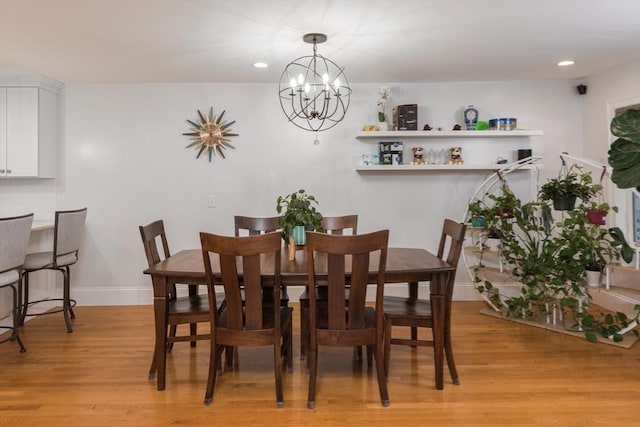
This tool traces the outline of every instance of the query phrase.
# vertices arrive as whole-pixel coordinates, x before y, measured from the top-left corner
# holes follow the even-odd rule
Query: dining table
[[[453,273],[455,268],[425,249],[415,248],[388,247],[385,275],[385,283],[408,283],[410,295],[416,297],[419,281],[430,281],[430,298],[433,320],[433,336],[435,377],[436,389],[443,389],[444,338],[445,318],[445,293],[449,277]],[[185,249],[144,270],[144,274],[150,275],[152,280],[155,323],[155,354],[157,365],[157,390],[165,390],[165,377],[167,338],[166,319],[168,306],[167,291],[169,284],[174,283],[193,285],[207,285],[202,249]],[[288,258],[288,249],[283,246],[281,258],[281,286],[306,286],[308,281],[306,251],[297,251],[294,260]],[[263,286],[273,282],[273,258],[269,264],[269,256],[264,256],[263,261]],[[378,253],[373,253],[370,262],[370,283],[375,283],[379,260]],[[212,256],[211,263],[214,279],[214,286],[221,284],[219,262],[218,257]],[[326,270],[326,258],[316,257],[316,276],[321,276]]]

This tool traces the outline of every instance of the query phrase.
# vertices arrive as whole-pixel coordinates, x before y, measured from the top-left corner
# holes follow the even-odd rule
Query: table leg
[[[155,352],[157,371],[157,390],[165,390],[166,364],[166,349],[167,345],[166,338],[167,302],[166,294],[167,284],[167,276],[152,276],[154,292],[154,307],[155,329]]]
[[[409,298],[415,300],[419,299],[418,298],[418,287],[419,283],[417,282],[411,282],[408,284],[409,292]],[[417,341],[418,335],[418,331],[417,327],[412,327],[410,328],[411,340],[413,341]],[[412,347],[416,347],[416,345],[412,345]]]

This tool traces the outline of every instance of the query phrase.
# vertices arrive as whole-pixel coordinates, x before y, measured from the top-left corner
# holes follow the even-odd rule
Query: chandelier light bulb
[[[295,78],[292,78],[290,81],[290,86],[293,90],[297,85],[297,82]]]

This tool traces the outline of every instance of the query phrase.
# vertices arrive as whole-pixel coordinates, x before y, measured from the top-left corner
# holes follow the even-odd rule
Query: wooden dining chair
[[[383,305],[385,330],[385,343],[384,350],[385,374],[388,376],[391,344],[433,347],[433,339],[418,339],[417,328],[428,328],[433,329],[433,319],[430,300],[419,299],[417,295],[417,284],[414,284],[409,293],[409,297],[385,296]],[[467,225],[445,218],[442,230],[437,256],[452,266],[457,267],[463,245]],[[452,347],[451,328],[451,310],[453,290],[455,281],[455,269],[448,277],[445,295],[445,311],[444,334],[444,349],[448,367],[454,384],[459,384],[459,380],[455,365]],[[392,337],[392,328],[397,326],[411,327],[411,339]]]
[[[340,216],[323,216],[321,222],[321,226],[327,234],[338,235],[344,235],[345,231],[352,235],[357,234],[358,214],[351,214]],[[300,335],[301,339],[300,358],[305,360],[309,345],[309,335],[302,317],[300,315]],[[309,298],[308,291],[304,290],[299,299],[300,310],[303,311],[309,307]],[[327,301],[326,288],[316,288],[316,296],[318,302]],[[360,360],[362,356],[361,347],[357,347],[357,356]]]
[[[281,280],[281,232],[273,232],[255,236],[229,237],[201,232],[200,236],[204,266],[209,290],[209,305],[216,304],[216,295],[212,292],[215,281],[212,265],[212,257],[217,258],[227,308],[222,313],[214,312],[210,313],[211,339],[209,371],[204,403],[208,405],[212,402],[222,351],[226,347],[273,345],[277,407],[282,407],[284,403],[282,379],[283,358],[287,367],[292,368],[292,308],[267,303],[263,296],[262,271],[274,272],[274,283],[270,288],[273,293],[271,301],[280,300]]]
[[[242,236],[244,231],[249,235],[257,235],[275,231],[281,229],[278,216],[270,217],[254,217],[235,215],[234,220],[235,236],[237,237]]]
[[[319,304],[314,291],[309,293],[309,308],[301,313],[307,323],[310,339],[308,358],[310,371],[307,407],[311,409],[315,407],[318,358],[318,349],[319,345],[334,346],[366,346],[374,349],[378,384],[382,406],[389,406],[389,401],[384,370],[383,353],[383,317],[382,306],[389,230],[382,230],[371,233],[349,236],[331,235],[308,231],[306,245],[308,280],[308,287],[321,286],[327,287],[327,304]],[[376,295],[374,307],[367,307],[366,302],[366,293],[370,275],[375,278]],[[326,263],[326,275],[316,275],[316,263]],[[377,270],[370,264],[371,254],[379,254],[379,260]],[[350,286],[348,293],[346,286],[348,282]]]
[[[206,294],[198,295],[198,285],[188,285],[188,296],[178,296],[176,282],[171,282],[167,288],[166,302],[168,315],[164,321],[156,318],[156,322],[160,321],[164,322],[163,330],[168,331],[167,338],[167,352],[171,351],[174,342],[190,342],[191,347],[195,347],[197,340],[210,339],[209,333],[198,335],[197,330],[197,322],[209,323],[209,300]],[[163,220],[157,220],[143,226],[139,226],[140,233],[148,265],[150,267],[171,256]],[[157,356],[154,348],[154,352],[149,372],[149,379],[154,379],[157,369]],[[190,324],[190,334],[177,336],[177,327],[181,324]],[[216,307],[219,311],[223,308],[224,300],[222,293]],[[158,249],[161,244],[162,252]]]
[[[19,323],[23,324],[26,316],[36,316],[63,312],[67,333],[73,333],[71,319],[75,319],[73,308],[76,304],[75,300],[70,297],[70,267],[78,261],[80,244],[82,240],[87,213],[87,207],[81,209],[60,211],[55,211],[53,250],[27,254],[23,265],[21,286],[18,297],[21,310],[21,319]],[[61,272],[63,277],[63,298],[47,298],[35,301],[29,301],[29,277],[30,273],[42,270],[52,270]],[[44,301],[62,301],[62,308],[41,313],[28,313],[29,306]]]
[[[9,288],[12,290],[12,322],[11,326],[0,326],[3,329],[10,329],[11,333],[9,337],[0,341],[2,343],[9,341],[17,341],[20,348],[20,352],[25,352],[26,350],[19,335],[19,328],[20,320],[18,294],[19,284],[21,277],[21,271],[29,241],[33,219],[33,213],[25,215],[0,219],[0,289]]]

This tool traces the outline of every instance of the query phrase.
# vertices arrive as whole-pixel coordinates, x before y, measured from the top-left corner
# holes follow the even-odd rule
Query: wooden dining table
[[[388,247],[385,283],[408,283],[410,295],[417,296],[418,281],[430,281],[430,297],[433,319],[433,332],[435,379],[437,389],[443,389],[444,338],[445,318],[445,292],[449,276],[455,268],[425,249]],[[165,378],[167,334],[165,321],[168,307],[167,288],[170,283],[177,283],[195,285],[207,285],[206,281],[202,251],[198,249],[183,250],[144,270],[152,278],[154,298],[155,336],[155,351],[157,366],[157,390],[165,390]],[[283,286],[306,286],[308,280],[306,255],[305,251],[298,251],[294,260],[289,260],[287,250],[283,247],[282,251],[281,280]],[[273,261],[269,264],[268,257],[264,257],[263,283],[268,285],[273,279],[269,266],[273,267]],[[211,257],[212,269],[214,273],[214,287],[219,279],[219,263],[217,257]],[[326,269],[326,259],[316,256],[316,274],[321,275]],[[371,269],[377,271],[379,258],[374,254],[371,259]],[[375,272],[370,275],[371,283],[375,283]]]

